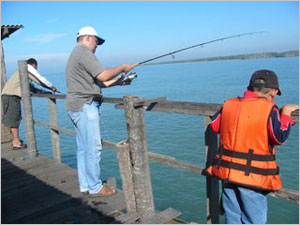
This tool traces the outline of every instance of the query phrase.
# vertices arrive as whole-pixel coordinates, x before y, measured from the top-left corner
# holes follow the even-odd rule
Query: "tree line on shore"
[[[240,59],[238,60],[249,59],[267,58],[284,57],[292,57],[299,56],[299,50],[290,50],[292,51],[278,52],[256,53],[248,54],[243,54],[227,56],[210,57],[206,58],[202,58],[185,60],[177,60],[154,63],[145,64],[148,65],[169,64],[173,63],[177,63],[196,62],[217,61],[224,60],[235,60]]]

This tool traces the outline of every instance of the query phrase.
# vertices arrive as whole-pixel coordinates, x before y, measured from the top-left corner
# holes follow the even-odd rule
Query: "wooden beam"
[[[150,104],[151,105],[155,103],[155,104],[159,102],[164,102],[166,101],[166,97],[160,97],[158,98],[150,99],[144,100],[146,99],[142,99],[134,101],[133,106],[134,104],[134,108],[135,107],[141,106],[148,105],[148,108]]]
[[[19,60],[18,63],[19,69],[19,73],[21,86],[21,90],[23,106],[23,112],[24,116],[23,117],[25,126],[27,143],[27,150],[29,157],[33,157],[37,156],[36,139],[35,135],[33,119],[32,106],[30,94],[29,82],[29,78],[27,68],[27,62],[24,60]]]
[[[134,107],[134,102],[140,99],[134,96],[125,96],[123,100],[125,107],[125,116],[126,120],[129,139],[129,145],[131,160],[133,180],[135,198],[136,200],[137,213],[143,218],[151,217],[154,213],[154,204],[150,172],[149,163],[148,157],[144,122],[143,113],[144,113],[143,109]]]
[[[59,131],[55,129],[51,129],[50,134],[51,132],[52,148],[53,157],[57,162],[61,162],[60,145],[59,135]],[[56,103],[56,99],[49,99],[48,102],[49,108],[50,124],[53,126],[57,126],[57,120]]]
[[[153,160],[158,162],[178,169],[182,169],[192,173],[201,174],[202,172],[202,167],[179,161],[176,160],[175,157],[172,157],[156,153],[150,152],[148,150],[148,155],[150,160]]]
[[[145,104],[145,110],[147,111],[162,112],[166,112],[184,114],[198,115],[207,116],[211,116],[222,107],[222,104],[212,103],[185,102],[177,101],[159,101],[152,108],[151,104]],[[120,109],[124,109],[124,106],[122,98],[113,98],[103,97],[103,101],[104,103],[108,103],[117,104],[114,108]],[[51,98],[60,99],[65,99],[66,96],[64,94],[60,95],[44,94],[32,94],[33,97]],[[299,122],[299,110],[295,110],[297,111],[292,112],[292,118],[295,122]]]
[[[219,181],[216,177],[208,176],[206,178],[207,204],[207,223],[212,224],[218,224],[219,222],[219,214],[220,216],[219,207],[220,202],[219,197]],[[212,163],[213,159],[217,152],[217,134],[214,133],[209,125],[209,124],[211,120],[208,116],[205,119],[205,145],[207,150],[206,155],[207,155],[206,160],[206,168],[210,166]]]
[[[9,142],[12,140],[10,132],[10,128],[5,126],[2,122],[3,118],[3,114],[2,99],[0,104],[1,110],[1,143]],[[0,45],[1,63],[1,93],[5,85],[7,80],[6,75],[6,70],[4,58],[4,51],[3,46],[1,41]]]
[[[286,188],[282,188],[282,189],[276,192],[271,192],[269,195],[276,198],[279,198],[287,200],[298,203],[299,205],[299,192],[294,190],[291,190]]]
[[[181,215],[182,213],[179,211],[175,209],[171,208],[167,208],[167,209],[161,212],[159,212],[154,215],[150,218],[148,218],[142,219],[140,223],[143,224],[162,224],[168,222],[173,219]]]
[[[122,181],[122,187],[125,199],[126,205],[126,209],[129,215],[134,215],[137,211],[136,200],[134,190],[134,185],[133,180],[132,169],[130,153],[129,145],[127,141],[123,141],[116,144],[119,146],[119,150],[117,151],[117,155],[119,163],[120,176]]]

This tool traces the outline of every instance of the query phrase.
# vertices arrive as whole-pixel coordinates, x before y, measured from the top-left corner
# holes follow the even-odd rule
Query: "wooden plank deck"
[[[33,159],[28,158],[25,150],[13,151],[9,143],[1,144],[1,223],[81,223],[85,224],[90,223],[122,223],[115,218],[123,214],[125,207],[125,203],[123,194],[119,189],[117,195],[110,197],[99,197],[93,198],[84,196],[78,191],[77,171],[74,169],[62,163],[58,163],[53,160],[43,156],[39,156]]]

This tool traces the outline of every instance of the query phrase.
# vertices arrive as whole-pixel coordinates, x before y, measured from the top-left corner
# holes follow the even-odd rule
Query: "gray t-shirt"
[[[96,77],[100,73],[104,71],[105,69],[98,60],[93,52],[86,46],[82,44],[77,44],[74,48],[69,57],[66,69],[67,88],[66,103],[66,110],[75,111],[82,111],[83,104],[88,103],[92,101],[93,96],[98,96],[101,94],[101,90],[99,82]]]

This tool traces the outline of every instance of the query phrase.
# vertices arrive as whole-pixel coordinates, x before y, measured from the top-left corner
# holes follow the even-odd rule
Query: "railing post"
[[[144,125],[144,117],[143,119],[144,112],[142,107],[135,108],[133,104],[135,100],[141,100],[137,97],[133,96],[125,96],[123,100],[125,108],[125,114],[129,139],[129,144],[131,160],[133,180],[134,184],[134,190],[136,201],[137,213],[143,218],[151,217],[154,213],[154,203],[152,189],[148,156],[147,151],[146,139]]]
[[[218,224],[219,222],[219,203],[220,205],[219,196],[219,181],[217,178],[208,176],[206,178],[207,201],[207,223],[210,224]],[[206,155],[207,153],[206,162],[206,168],[207,166],[212,164],[212,161],[215,154],[216,156],[217,150],[217,134],[213,132],[209,124],[212,120],[208,117],[205,117],[205,137]]]
[[[118,143],[119,146],[123,146],[117,151],[117,153],[119,164],[120,175],[122,182],[122,187],[125,199],[126,205],[126,209],[129,215],[137,212],[136,205],[136,200],[134,192],[133,180],[132,173],[132,168],[131,164],[130,153],[129,145],[126,141],[125,143]]]
[[[56,130],[51,128],[51,132],[52,148],[53,157],[57,162],[61,162],[60,148],[59,135],[59,131]],[[50,97],[48,101],[49,109],[50,125],[58,127],[57,126],[57,120],[56,103],[56,99],[53,98],[52,100]]]
[[[9,127],[6,127],[2,122],[3,116],[2,95],[1,98],[1,105],[0,103],[1,110],[1,143],[8,142],[9,142],[12,140]],[[0,42],[0,46],[1,64],[1,93],[3,89],[5,84],[6,84],[7,79],[6,78],[6,73],[4,57],[4,51],[3,47],[2,42]]]
[[[30,158],[37,156],[36,144],[36,140],[34,128],[32,109],[32,105],[31,100],[29,84],[29,79],[27,67],[27,62],[24,60],[19,60],[18,62],[19,70],[19,74],[21,86],[21,91],[23,106],[23,117],[25,126],[27,143],[27,148],[28,154]]]

